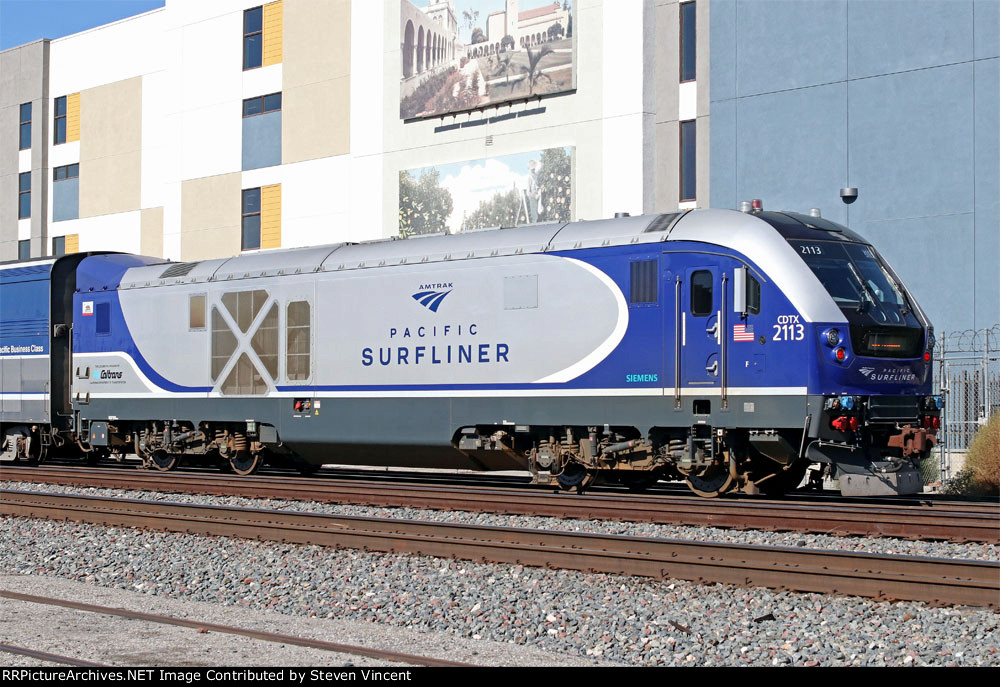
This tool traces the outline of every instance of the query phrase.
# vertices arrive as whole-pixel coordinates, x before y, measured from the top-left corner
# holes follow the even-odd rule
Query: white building
[[[575,88],[560,94],[430,118],[405,120],[400,117],[401,84],[413,77],[414,88],[464,54],[452,0],[425,0],[418,8],[408,0],[281,0],[261,5],[258,0],[168,0],[164,8],[59,39],[39,41],[0,52],[0,199],[0,261],[71,251],[118,250],[192,261],[251,250],[381,238],[398,234],[400,172],[411,169],[565,147],[573,148],[573,218],[587,219],[679,207],[679,119],[707,118],[707,89],[678,81],[678,3],[643,0],[577,0],[569,12],[556,4],[496,0],[506,33],[518,39],[543,35],[555,21],[573,25]],[[698,146],[699,203],[707,206],[707,135]],[[415,16],[413,41],[407,39],[407,23]]]

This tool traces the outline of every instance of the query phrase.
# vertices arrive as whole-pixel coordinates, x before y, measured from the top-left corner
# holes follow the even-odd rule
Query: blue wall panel
[[[974,7],[975,57],[980,59],[1000,56],[1000,0],[976,0]]]
[[[886,258],[911,291],[934,325],[938,332],[972,328],[972,300],[975,289],[975,280],[969,263],[974,250],[973,218],[971,214],[931,217],[920,217],[853,224]]]
[[[859,80],[850,82],[850,183],[859,188],[859,200],[851,209],[852,219],[862,218],[866,220],[973,212],[973,163],[974,147],[971,105],[973,93],[972,63],[951,66]]]
[[[826,217],[845,222],[874,242],[909,283],[939,330],[991,327],[1000,321],[1000,76],[1000,0],[862,0],[760,2],[755,0],[713,0],[711,7],[711,206],[735,208],[739,200],[762,197],[766,208],[802,210],[818,206]],[[843,206],[836,192],[844,185],[858,186],[861,194],[855,205]]]
[[[711,53],[710,62],[710,99],[714,101],[736,97],[736,21],[735,0],[712,0],[710,8],[709,40]]]
[[[828,85],[738,99],[738,131],[737,200],[762,198],[765,209],[785,209],[806,212],[812,207],[819,207],[825,216],[835,221],[844,221],[838,191],[846,182],[846,146],[847,114],[845,106],[846,83]],[[712,130],[714,136],[716,124],[713,117]]]
[[[828,83],[845,79],[847,74],[846,25],[845,21],[847,10],[845,0],[816,0],[808,2],[745,2],[737,4],[738,47],[737,58],[738,92],[741,96]],[[711,44],[714,58],[715,43]]]
[[[848,10],[849,38],[849,78],[858,78],[966,61],[973,59],[973,0],[905,0],[866,0],[850,2]]]
[[[733,99],[711,102],[710,135],[710,198],[712,207],[736,209],[738,205],[736,182],[736,150],[737,140],[736,115],[737,101]]]
[[[53,182],[53,196],[52,205],[54,222],[77,219],[79,215],[79,177],[70,179],[59,180]]]
[[[281,164],[281,111],[243,118],[242,147],[242,170],[248,170],[272,166]]]

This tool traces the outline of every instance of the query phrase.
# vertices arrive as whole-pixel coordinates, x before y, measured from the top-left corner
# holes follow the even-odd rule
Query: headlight
[[[828,346],[833,347],[837,345],[840,341],[840,334],[839,330],[835,328],[831,328],[825,332],[826,342]]]

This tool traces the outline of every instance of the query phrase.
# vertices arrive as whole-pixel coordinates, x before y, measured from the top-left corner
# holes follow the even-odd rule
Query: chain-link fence
[[[939,339],[935,352],[936,367],[934,380],[935,392],[945,396],[945,408],[942,418],[942,430],[939,435],[942,479],[952,478],[964,464],[964,456],[976,433],[992,414],[1000,412],[1000,324],[991,328],[948,333]]]

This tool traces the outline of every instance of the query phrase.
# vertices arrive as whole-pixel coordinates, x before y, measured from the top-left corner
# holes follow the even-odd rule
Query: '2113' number
[[[801,324],[787,324],[783,325],[772,325],[775,330],[773,341],[795,341],[804,339],[804,326]]]

